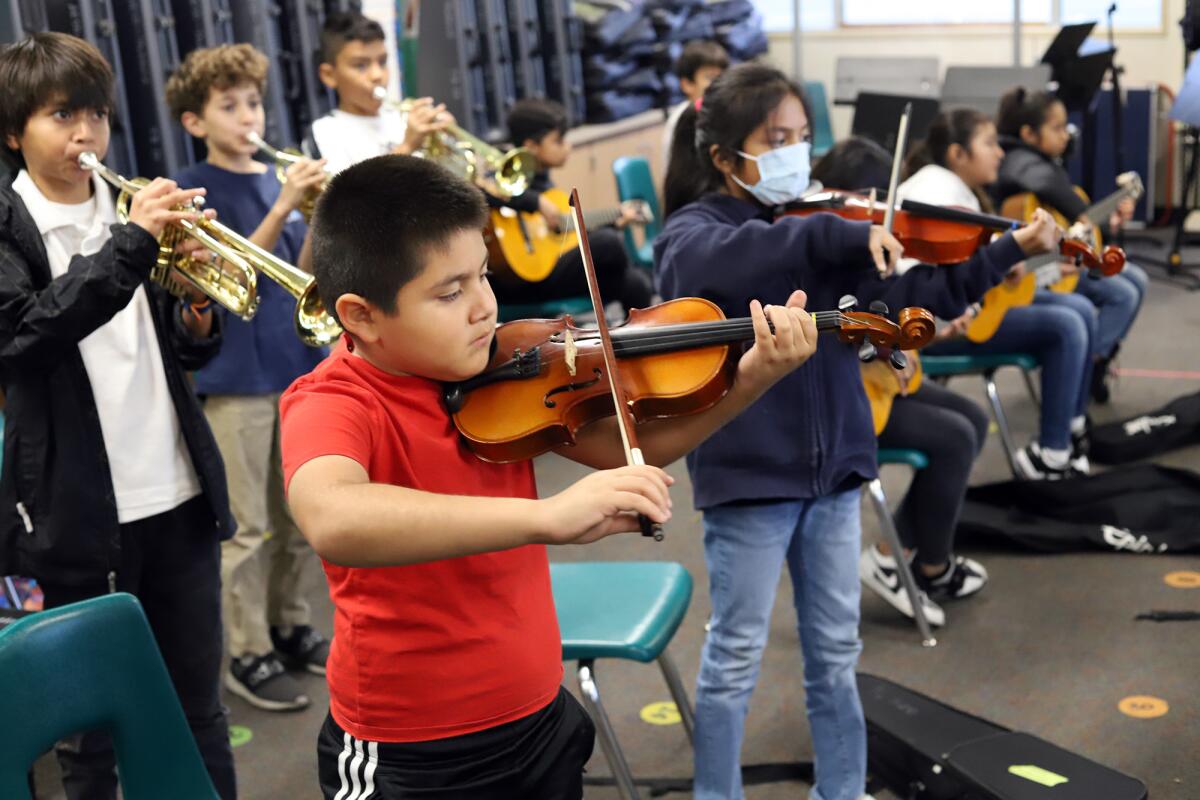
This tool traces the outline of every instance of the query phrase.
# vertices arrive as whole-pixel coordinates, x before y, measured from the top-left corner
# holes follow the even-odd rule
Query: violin
[[[496,331],[493,359],[481,375],[446,386],[442,397],[455,423],[473,451],[485,460],[504,462],[535,457],[559,446],[573,444],[580,428],[616,412],[599,329],[579,328],[569,316],[553,320],[522,320],[501,324]],[[751,318],[726,319],[718,306],[702,298],[681,298],[631,312],[626,323],[609,331],[612,351],[618,361],[626,406],[636,423],[702,412],[716,404],[731,388],[744,344],[755,337]],[[907,308],[900,311],[898,324],[878,314],[841,310],[812,313],[818,331],[834,332],[842,342],[860,346],[860,357],[873,356],[875,346],[911,351],[927,344],[934,335],[934,317],[925,309]],[[843,306],[849,306],[853,298],[843,298]]]

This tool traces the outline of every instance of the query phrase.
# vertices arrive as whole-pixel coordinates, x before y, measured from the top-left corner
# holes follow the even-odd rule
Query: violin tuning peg
[[[887,304],[879,299],[870,303],[869,308],[870,312],[882,316],[887,316],[889,312]]]
[[[907,366],[907,358],[903,351],[899,350],[892,350],[891,354],[889,358],[891,365],[898,370],[904,370]]]
[[[838,302],[838,310],[844,312],[852,311],[858,304],[857,298],[853,295],[848,294],[841,297]]]
[[[868,363],[874,360],[877,355],[877,348],[869,341],[864,341],[860,346],[858,352],[858,358],[864,363]]]

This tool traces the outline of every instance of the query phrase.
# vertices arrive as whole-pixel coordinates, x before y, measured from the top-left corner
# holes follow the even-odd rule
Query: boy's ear
[[[346,293],[339,296],[335,302],[335,309],[337,317],[344,329],[360,342],[372,344],[378,341],[379,337],[375,324],[376,316],[379,312],[377,308],[362,296],[350,293]]]
[[[8,134],[5,139],[5,143],[10,150],[16,151],[20,149],[20,143],[18,137],[12,134]]]
[[[323,61],[318,68],[318,76],[323,85],[332,90],[336,90],[337,86],[335,76],[335,70],[334,65]]]
[[[1021,140],[1032,146],[1036,146],[1038,139],[1038,135],[1032,126],[1027,124],[1020,127],[1019,136]]]
[[[697,89],[697,84],[690,78],[685,77],[680,79],[680,88],[684,95],[689,98],[693,98]]]
[[[196,138],[203,139],[207,137],[207,133],[206,126],[202,117],[191,111],[184,111],[180,118],[181,125],[188,134]]]

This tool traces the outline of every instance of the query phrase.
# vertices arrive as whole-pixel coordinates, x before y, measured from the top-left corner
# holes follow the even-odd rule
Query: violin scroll
[[[910,307],[900,310],[899,321],[900,336],[896,346],[899,350],[912,350],[922,348],[931,342],[936,331],[936,327],[933,314],[926,309]]]

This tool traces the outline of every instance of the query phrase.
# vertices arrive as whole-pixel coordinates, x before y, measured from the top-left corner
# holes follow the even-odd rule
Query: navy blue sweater
[[[654,243],[655,271],[659,290],[665,299],[697,295],[717,303],[728,317],[746,317],[751,299],[781,305],[797,287],[807,292],[809,310],[832,310],[844,294],[855,294],[864,310],[871,300],[884,300],[893,313],[906,306],[924,306],[941,318],[954,319],[1025,257],[1009,233],[979,251],[971,261],[953,268],[914,267],[900,277],[880,279],[868,252],[869,224],[846,221],[829,213],[771,222],[770,212],[753,203],[714,192],[672,214]],[[687,458],[697,508],[738,501],[815,498],[854,487],[876,475],[876,439],[855,348],[824,335],[811,361],[780,381],[758,401],[699,446]]]

